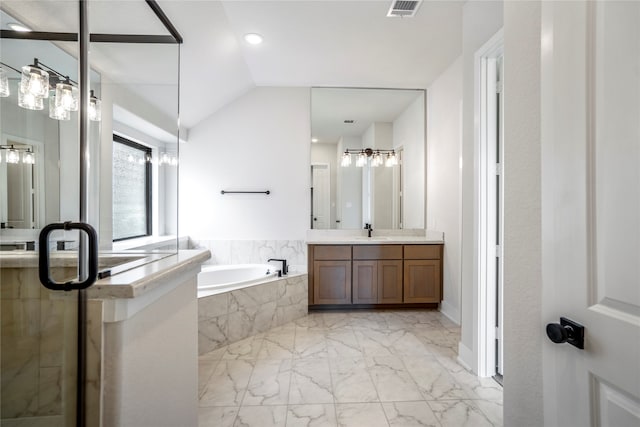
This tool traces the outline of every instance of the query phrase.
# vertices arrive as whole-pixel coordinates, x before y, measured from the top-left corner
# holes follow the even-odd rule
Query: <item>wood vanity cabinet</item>
[[[411,304],[436,304],[441,301],[442,291],[442,244],[415,244],[409,245],[388,244],[384,245],[309,245],[309,306],[348,305],[360,305],[375,306]]]
[[[313,252],[313,268],[308,271],[313,271],[313,293],[310,292],[310,298],[313,294],[313,304],[351,304],[351,279],[352,275],[351,260],[351,246],[331,245],[316,246]]]
[[[441,266],[442,262],[442,245],[405,245],[404,262],[404,303],[437,303],[441,302],[442,288]]]
[[[402,280],[402,245],[363,245],[353,247],[353,304],[378,304],[403,303]]]

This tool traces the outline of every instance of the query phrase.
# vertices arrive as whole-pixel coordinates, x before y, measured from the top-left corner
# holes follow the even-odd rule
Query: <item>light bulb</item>
[[[34,153],[30,151],[27,151],[23,153],[23,163],[26,164],[35,164],[35,158]]]
[[[67,82],[68,83],[60,83],[56,84],[55,96],[56,98],[56,105],[63,108],[68,111],[78,111],[78,89],[74,86]]]
[[[170,158],[168,153],[164,152],[162,152],[160,158],[159,163],[160,165],[165,164],[169,164],[170,162]]]
[[[98,99],[94,97],[91,97],[89,105],[88,110],[89,119],[92,121],[101,121],[101,100]]]
[[[8,78],[6,73],[4,69],[0,68],[0,97],[8,97],[10,94]]]
[[[13,149],[9,149],[7,152],[6,157],[6,162],[9,164],[15,164],[19,163],[19,155],[18,151]]]
[[[20,91],[25,94],[29,94],[35,97],[47,98],[49,94],[49,75],[46,71],[34,66],[24,66],[22,69],[22,74],[20,87]]]
[[[359,167],[363,167],[366,165],[367,161],[367,157],[364,151],[363,150],[360,154],[359,152],[356,162],[356,166]]]
[[[49,97],[49,117],[56,120],[70,120],[70,112],[61,106],[57,106],[56,100],[55,91],[51,91],[54,93]]]
[[[43,98],[34,95],[30,93],[24,93],[21,91],[19,91],[18,96],[18,105],[23,108],[31,110],[44,110],[44,103]]]
[[[341,165],[343,167],[347,167],[351,165],[352,161],[351,156],[348,151],[345,151],[342,156]]]

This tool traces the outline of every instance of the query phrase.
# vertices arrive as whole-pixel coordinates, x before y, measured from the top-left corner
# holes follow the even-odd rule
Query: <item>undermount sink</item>
[[[370,237],[364,236],[359,236],[355,238],[356,240],[375,241],[383,241],[390,240],[390,238],[386,236],[374,236]]]

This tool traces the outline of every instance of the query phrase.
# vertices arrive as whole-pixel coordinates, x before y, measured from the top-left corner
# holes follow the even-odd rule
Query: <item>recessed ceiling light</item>
[[[11,29],[11,30],[21,32],[30,32],[33,31],[29,28],[21,24],[17,23],[10,23],[6,25]]]
[[[312,143],[316,143],[318,142],[318,138],[312,138],[311,141]]]
[[[250,44],[255,45],[259,44],[263,42],[263,38],[260,34],[254,33],[249,33],[244,35],[244,38],[246,42]]]

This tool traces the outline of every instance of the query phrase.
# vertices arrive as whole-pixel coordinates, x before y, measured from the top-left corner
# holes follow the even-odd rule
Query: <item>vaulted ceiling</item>
[[[462,1],[450,0],[440,1],[424,0],[414,18],[387,18],[386,14],[391,2],[363,0],[276,1],[266,0],[255,1],[159,0],[159,4],[185,39],[180,51],[180,113],[182,126],[192,127],[255,86],[336,86],[359,87],[426,88],[461,52],[462,22]],[[164,31],[141,0],[117,1],[91,0],[91,32],[159,34]],[[75,14],[68,1],[2,1],[8,8],[20,10],[19,17],[39,29],[47,31],[76,31]],[[127,63],[139,64],[141,56],[150,64],[154,64],[154,51],[139,46],[134,49],[115,46],[112,52],[97,49],[95,53],[95,67],[105,74],[126,80],[127,85],[135,86],[142,67],[127,69]],[[242,37],[247,33],[260,33],[264,38],[264,43],[255,46],[247,44]],[[66,12],[54,20],[49,19],[60,4],[65,4]],[[160,104],[160,99],[153,100],[153,92],[141,90],[140,94]],[[162,84],[164,67],[159,66],[157,84]],[[175,71],[168,70],[168,76],[175,78]]]

